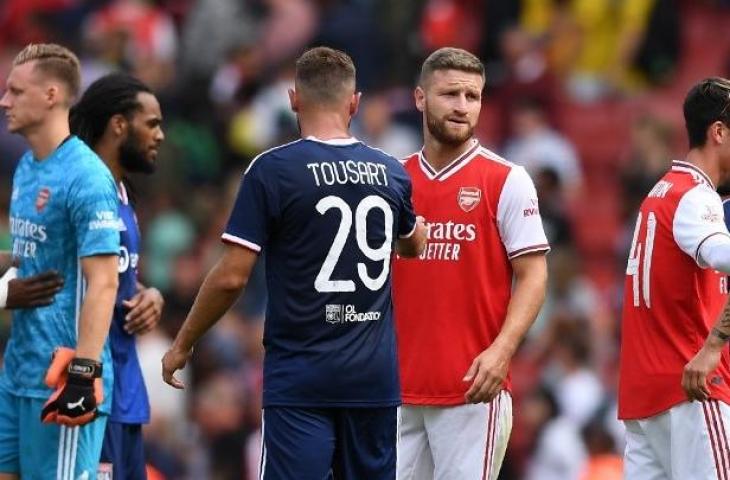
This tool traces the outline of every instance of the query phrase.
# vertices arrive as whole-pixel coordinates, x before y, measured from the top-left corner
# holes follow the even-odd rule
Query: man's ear
[[[726,142],[730,141],[730,133],[729,128],[725,126],[720,120],[714,122],[710,125],[708,133],[708,137],[712,140],[714,144],[722,145]]]
[[[425,109],[425,92],[421,86],[417,86],[414,91],[414,98],[416,107],[418,111],[423,112]]]
[[[53,83],[47,85],[45,92],[45,99],[49,108],[51,108],[57,104],[61,101],[62,94],[61,90],[57,84]]]
[[[362,92],[355,92],[352,96],[350,100],[349,110],[350,116],[354,117],[357,113],[359,108],[360,102],[362,96]]]
[[[289,87],[288,92],[290,104],[290,107],[293,112],[298,113],[299,105],[299,101],[297,93],[295,89]]]
[[[120,114],[115,114],[110,118],[109,123],[107,128],[110,129],[115,138],[127,137],[126,136],[129,126],[128,121],[124,115]]]

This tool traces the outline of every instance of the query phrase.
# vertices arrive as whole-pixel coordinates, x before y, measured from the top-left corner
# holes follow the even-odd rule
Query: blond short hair
[[[34,69],[44,74],[59,80],[65,84],[71,97],[75,98],[78,94],[81,82],[80,63],[76,55],[68,49],[58,44],[29,44],[13,59],[13,66],[17,66],[31,62],[36,62]]]
[[[449,47],[445,47],[437,50],[430,54],[424,62],[422,66],[419,81],[419,85],[424,85],[424,83],[435,71],[442,70],[454,70],[471,73],[479,74],[484,80],[485,76],[485,71],[484,66],[478,57],[467,51],[459,48]]]
[[[341,51],[327,47],[315,47],[302,54],[296,62],[295,84],[298,92],[302,93],[307,100],[325,103],[330,103],[342,99],[345,94],[354,92],[355,86],[356,69],[352,60],[347,54]]]

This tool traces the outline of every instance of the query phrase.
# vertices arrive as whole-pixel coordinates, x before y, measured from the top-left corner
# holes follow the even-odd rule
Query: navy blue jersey
[[[730,197],[725,197],[727,198],[723,198],[723,203],[724,217],[725,223],[728,229],[730,230]]]
[[[138,360],[135,335],[127,333],[124,329],[125,320],[128,310],[122,303],[132,298],[137,292],[138,268],[140,245],[140,236],[135,213],[128,200],[124,186],[119,184],[119,216],[122,221],[122,227],[120,232],[119,285],[109,337],[115,378],[110,422],[139,424],[149,422],[149,406],[146,388]]]
[[[394,240],[413,233],[415,225],[409,176],[397,160],[354,139],[323,142],[311,137],[267,151],[255,159],[246,172],[223,239],[265,254],[267,283],[269,295],[264,336],[264,406],[390,406],[400,404],[400,393],[392,312],[390,270]]]

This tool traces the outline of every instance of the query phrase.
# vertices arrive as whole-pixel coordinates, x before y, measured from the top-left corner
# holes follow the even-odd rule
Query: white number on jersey
[[[355,236],[358,247],[367,258],[374,261],[383,261],[383,266],[380,274],[374,278],[370,277],[365,264],[358,261],[357,269],[360,279],[367,288],[374,291],[379,290],[385,283],[389,274],[392,242],[393,215],[389,205],[382,197],[371,195],[363,199],[355,209]],[[348,204],[338,196],[328,196],[321,199],[316,206],[317,211],[323,215],[331,208],[337,208],[341,214],[340,223],[331,247],[320,270],[315,279],[314,286],[318,292],[354,292],[356,288],[354,280],[332,280],[331,276],[343,250],[351,229],[353,221],[353,214]],[[369,212],[374,209],[381,210],[384,216],[385,239],[382,245],[375,249],[370,247],[367,242],[367,217]]]
[[[656,228],[656,218],[654,212],[648,212],[647,219],[646,237],[643,243],[638,241],[639,233],[641,229],[642,221],[642,213],[639,212],[634,232],[628,261],[627,265],[626,274],[632,277],[633,287],[633,306],[640,307],[640,293],[647,308],[651,308],[650,276],[652,263],[653,248]],[[642,246],[643,248],[643,257],[642,274],[640,278],[639,274],[639,266],[642,262]]]

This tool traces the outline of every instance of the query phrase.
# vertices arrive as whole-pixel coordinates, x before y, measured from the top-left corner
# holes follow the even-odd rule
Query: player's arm
[[[80,314],[78,339],[75,353],[77,357],[99,361],[110,327],[118,286],[118,255],[95,255],[81,258],[81,267],[87,283],[87,288]]]
[[[699,352],[685,366],[681,383],[689,401],[698,400],[706,400],[711,396],[707,380],[708,375],[715,371],[720,361],[722,351],[730,339],[730,299],[729,299]]]
[[[104,400],[101,386],[102,366],[100,361],[103,347],[109,332],[118,285],[118,259],[116,255],[101,255],[81,257],[81,268],[87,283],[87,287],[79,318],[77,346],[75,350],[67,347],[60,347],[55,351],[45,378],[46,386],[55,389],[41,410],[41,420],[45,423],[57,423],[69,426],[77,426],[87,424],[96,418],[98,405]]]
[[[165,301],[160,291],[153,287],[147,287],[140,282],[137,282],[137,292],[131,299],[123,301],[123,305],[128,309],[125,319],[124,329],[129,333],[138,335],[146,333],[150,331],[159,323],[164,305]]]
[[[396,251],[401,257],[411,258],[419,256],[423,251],[425,247],[427,239],[427,230],[425,226],[423,217],[418,216],[413,230],[409,235],[399,238],[396,244]]]
[[[719,232],[707,238],[703,241],[698,250],[698,260],[702,266],[707,266],[715,270],[728,274],[730,274],[730,236],[724,233]]]
[[[701,349],[685,366],[681,382],[682,387],[686,394],[689,401],[708,399],[710,394],[707,378],[718,366],[722,352],[730,338],[730,300],[729,300],[706,339]],[[697,259],[699,263],[724,273],[730,273],[730,237],[722,233],[717,233],[705,239],[698,249]]]
[[[468,402],[476,403],[491,401],[499,392],[507,375],[510,362],[527,331],[533,323],[545,299],[547,280],[547,266],[544,252],[523,254],[511,260],[514,276],[514,286],[503,327],[494,342],[474,360],[463,380],[472,383],[465,396]]]
[[[184,388],[184,384],[174,376],[175,371],[184,367],[187,360],[191,354],[193,346],[226,312],[245,289],[254,266],[259,255],[252,250],[236,245],[226,244],[224,252],[222,256],[206,277],[199,291],[192,308],[175,338],[172,346],[162,359],[163,378],[165,382],[176,388]]]

